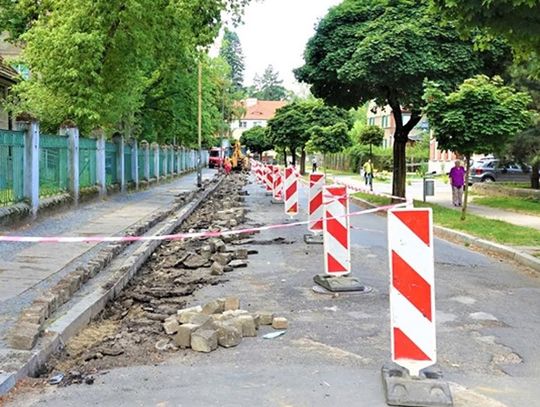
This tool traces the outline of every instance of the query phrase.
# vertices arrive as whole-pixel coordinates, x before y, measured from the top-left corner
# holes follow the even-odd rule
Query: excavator
[[[237,140],[234,146],[233,152],[231,158],[232,169],[236,171],[249,170],[249,158],[242,152],[241,145],[239,140]]]

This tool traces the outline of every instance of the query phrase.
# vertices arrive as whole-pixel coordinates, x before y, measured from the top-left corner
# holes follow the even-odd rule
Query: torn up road
[[[12,406],[51,405],[75,406],[86,405],[115,406],[127,405],[252,406],[334,406],[339,405],[386,406],[379,370],[390,359],[389,276],[385,217],[364,214],[351,220],[353,275],[374,290],[366,294],[321,295],[313,291],[313,276],[323,271],[322,246],[304,244],[305,227],[274,230],[212,244],[205,240],[165,243],[155,253],[129,287],[86,329],[66,345],[65,351],[51,360],[41,378],[28,380],[3,401]],[[536,274],[444,241],[435,240],[438,365],[451,385],[455,407],[540,406],[540,343],[540,280]],[[269,325],[260,324],[254,336],[245,336],[235,347],[220,347],[209,353],[177,346],[174,334],[168,334],[164,323],[180,309],[207,305],[231,297],[239,299],[239,309],[256,318],[267,312],[286,319],[285,334],[266,340],[263,335],[279,332]],[[226,195],[219,196],[192,216],[183,229],[197,231],[218,226],[226,228],[290,222],[281,205],[270,205],[270,199],[257,185],[249,184],[245,189],[245,217],[224,214],[239,205],[224,202]],[[57,373],[64,374],[65,386],[46,384]],[[243,262],[246,267],[230,268],[231,261]],[[205,343],[212,343],[211,333],[205,336]],[[301,201],[305,209],[306,196],[302,190]],[[303,210],[298,218],[306,218]]]

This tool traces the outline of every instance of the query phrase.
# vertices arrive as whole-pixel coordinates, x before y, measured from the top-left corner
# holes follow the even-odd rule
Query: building
[[[285,106],[288,102],[284,101],[266,101],[253,98],[249,98],[242,102],[245,112],[244,116],[239,120],[234,120],[230,125],[233,138],[239,140],[244,131],[248,130],[256,126],[266,127],[269,120],[274,117],[278,109]]]
[[[5,63],[2,57],[0,57],[0,100],[4,100],[7,96],[10,88],[17,82],[18,74],[12,67]],[[10,113],[6,111],[0,106],[0,129],[13,130],[13,119]]]

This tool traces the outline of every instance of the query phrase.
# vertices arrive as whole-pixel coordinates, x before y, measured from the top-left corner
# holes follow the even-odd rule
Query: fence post
[[[33,118],[28,121],[18,121],[17,124],[18,130],[25,131],[24,174],[24,197],[30,202],[32,217],[35,218],[39,207],[39,157],[40,151],[39,147],[40,141],[40,135],[39,122]]]
[[[139,173],[138,171],[140,163],[138,161],[138,147],[137,140],[133,138],[130,139],[132,157],[131,164],[132,175],[133,181],[135,184],[135,189],[138,190],[139,188]]]
[[[175,173],[174,161],[174,158],[175,150],[173,145],[170,145],[169,147],[170,151],[169,158],[169,171],[172,177]]]
[[[165,145],[162,147],[164,151],[163,173],[164,177],[168,177],[169,173],[168,165],[169,161],[168,162],[169,149],[167,145]]]
[[[150,158],[149,145],[147,141],[143,140],[140,144],[140,148],[142,149],[144,157],[143,165],[144,165],[144,178],[148,183],[150,179]],[[137,164],[141,165],[141,162]]]
[[[60,133],[65,134],[68,138],[68,190],[72,198],[73,204],[74,206],[78,206],[79,198],[79,191],[80,187],[79,176],[79,129],[75,126],[71,125],[61,129]]]
[[[181,152],[180,147],[176,147],[176,158],[175,156],[176,161],[177,175],[180,175],[182,171],[181,170]]]
[[[154,174],[153,174],[156,179],[156,181],[159,181],[160,175],[159,177],[160,171],[160,166],[159,168],[160,163],[159,156],[159,146],[155,141],[152,145],[154,164]]]
[[[117,169],[116,167],[117,175],[117,180],[120,185],[120,192],[126,192],[125,168],[124,145],[124,139],[122,135],[117,135],[112,138],[114,142],[117,146],[117,152],[116,157]]]
[[[104,198],[107,192],[106,181],[106,141],[105,136],[102,130],[100,129],[94,131],[94,135],[96,136],[96,181],[98,186],[100,198]]]

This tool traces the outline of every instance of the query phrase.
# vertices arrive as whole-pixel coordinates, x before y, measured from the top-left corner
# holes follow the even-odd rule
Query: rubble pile
[[[272,312],[262,311],[253,314],[240,309],[240,300],[235,297],[226,297],[212,301],[204,305],[181,309],[166,319],[162,326],[166,334],[172,338],[172,347],[182,349],[190,348],[195,351],[207,353],[215,350],[220,346],[226,348],[234,347],[240,344],[244,337],[256,337],[260,325],[270,325],[276,329],[288,329],[287,318],[277,317]],[[165,343],[161,342],[160,346]]]

